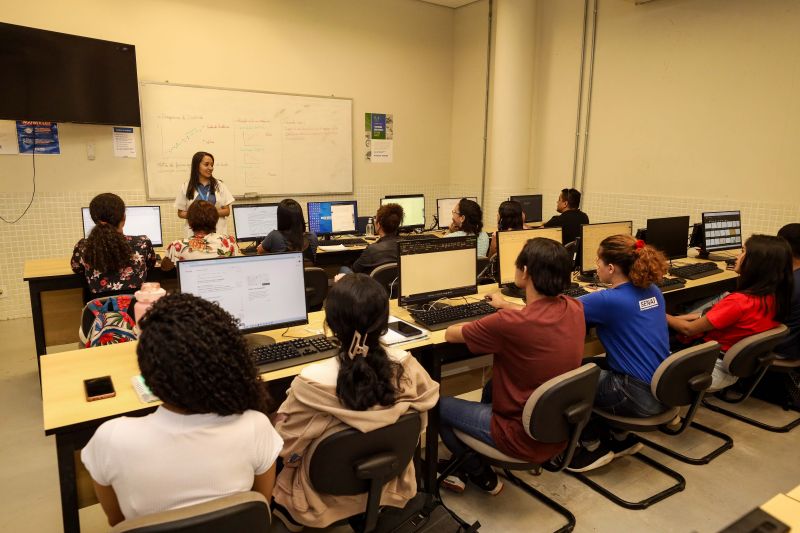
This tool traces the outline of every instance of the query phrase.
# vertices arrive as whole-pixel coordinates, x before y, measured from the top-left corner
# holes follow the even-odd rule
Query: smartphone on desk
[[[92,401],[114,397],[116,394],[110,375],[101,377],[84,380],[84,386],[87,401]]]
[[[423,331],[417,328],[412,325],[400,320],[388,323],[388,328],[396,332],[404,337],[411,337],[423,334]]]

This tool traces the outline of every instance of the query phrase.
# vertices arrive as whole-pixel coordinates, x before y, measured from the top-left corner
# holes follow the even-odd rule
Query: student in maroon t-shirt
[[[450,326],[446,332],[446,341],[453,343],[464,343],[472,353],[494,353],[491,403],[472,402],[451,397],[440,398],[441,436],[446,446],[455,454],[466,449],[453,432],[454,428],[463,431],[511,456],[537,463],[546,462],[564,449],[566,443],[550,444],[537,442],[527,435],[522,424],[522,412],[526,402],[535,389],[548,380],[580,366],[584,349],[585,325],[582,306],[578,301],[560,294],[570,283],[572,262],[566,249],[558,242],[543,237],[528,241],[516,260],[515,285],[526,290],[527,306],[516,305],[505,301],[499,293],[491,294],[488,300],[499,312],[475,322]],[[461,474],[446,479],[445,486],[463,492],[466,478],[490,494],[497,494],[503,487],[490,467],[475,457],[464,463]]]
[[[668,326],[685,337],[688,343],[701,337],[705,341],[716,341],[720,343],[722,353],[726,352],[732,345],[746,337],[777,327],[790,310],[793,281],[791,248],[783,238],[765,235],[753,235],[745,243],[742,253],[738,256],[734,269],[739,275],[736,291],[728,295],[716,304],[704,315],[692,314],[677,316],[667,315]],[[737,378],[724,370],[720,358],[712,375],[714,389],[723,388],[736,382]]]

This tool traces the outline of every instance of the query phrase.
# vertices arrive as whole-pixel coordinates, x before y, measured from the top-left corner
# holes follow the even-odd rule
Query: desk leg
[[[438,404],[428,411],[428,421],[426,431],[426,456],[425,491],[429,494],[436,494],[435,488],[437,477],[438,455],[438,442],[440,422],[440,418]],[[432,379],[441,384],[441,360],[434,350],[427,350],[424,357],[428,360],[423,364],[427,369]]]
[[[37,365],[40,366],[39,361],[40,356],[46,354],[46,344],[45,340],[43,312],[41,300],[41,290],[36,281],[28,281],[29,285],[29,292],[31,307],[36,351],[37,355]]]
[[[74,453],[76,448],[73,435],[65,434],[56,434],[57,457],[60,488],[63,527],[65,533],[80,533],[80,527],[78,507],[78,499]]]

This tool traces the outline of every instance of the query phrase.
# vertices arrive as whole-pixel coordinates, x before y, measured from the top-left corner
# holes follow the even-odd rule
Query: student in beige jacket
[[[274,513],[292,531],[300,531],[305,526],[321,528],[348,517],[363,513],[366,506],[366,494],[351,496],[335,496],[317,493],[309,481],[308,460],[318,443],[331,434],[351,427],[366,432],[393,424],[410,409],[420,412],[423,418],[422,427],[426,426],[426,412],[435,406],[439,395],[439,386],[410,354],[402,350],[382,347],[378,339],[388,329],[389,305],[385,290],[373,279],[364,274],[348,274],[334,285],[328,295],[325,306],[327,324],[341,343],[342,349],[338,356],[307,367],[293,380],[286,400],[278,410],[276,429],[284,440],[283,463],[274,491]],[[385,484],[380,504],[403,508],[417,491],[414,467],[412,461],[401,475]]]

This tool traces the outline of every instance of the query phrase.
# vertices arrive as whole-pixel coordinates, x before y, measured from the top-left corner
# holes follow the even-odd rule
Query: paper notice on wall
[[[16,130],[19,154],[39,154],[60,155],[60,144],[57,123],[44,121],[16,121]]]
[[[113,127],[113,148],[115,157],[126,158],[136,158],[136,148],[134,135],[134,131],[132,127]]]
[[[9,120],[0,120],[0,155],[11,155],[19,153],[19,148],[17,138],[15,121]]]
[[[375,163],[391,163],[393,160],[393,114],[365,113],[365,160]]]

